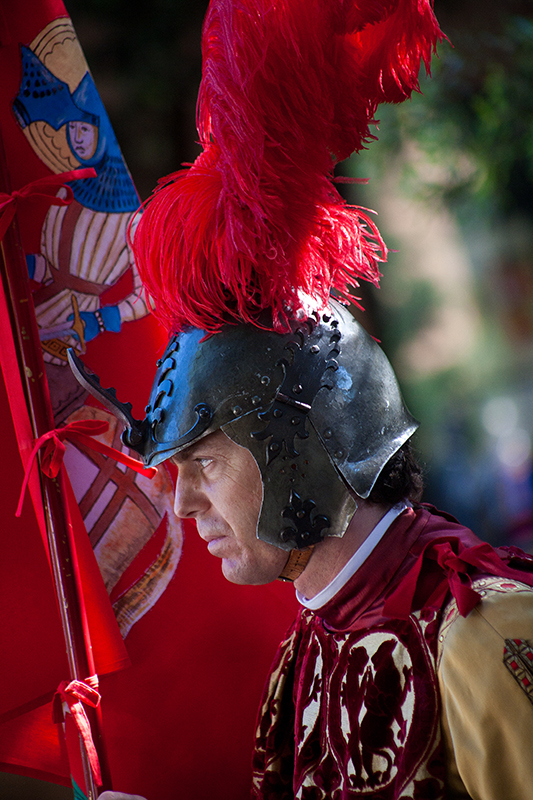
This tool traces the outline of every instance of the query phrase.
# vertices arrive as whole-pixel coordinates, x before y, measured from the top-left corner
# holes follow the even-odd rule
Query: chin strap
[[[302,574],[312,554],[315,545],[310,546],[300,550],[295,549],[291,550],[289,557],[278,579],[287,582],[293,582]]]

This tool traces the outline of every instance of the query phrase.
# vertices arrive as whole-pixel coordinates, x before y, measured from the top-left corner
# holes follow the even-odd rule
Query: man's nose
[[[179,469],[176,485],[174,504],[174,512],[178,518],[194,518],[206,508],[207,503],[207,499],[200,489],[196,486],[193,478],[184,474]]]

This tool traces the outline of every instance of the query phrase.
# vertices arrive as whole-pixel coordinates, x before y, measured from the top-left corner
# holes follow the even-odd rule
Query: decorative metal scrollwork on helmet
[[[322,321],[331,322],[329,330],[311,318],[295,330],[294,337],[286,345],[284,349],[290,351],[290,356],[281,358],[279,363],[284,367],[285,377],[270,408],[258,414],[259,418],[268,422],[267,427],[262,430],[253,432],[253,437],[259,441],[269,440],[266,446],[267,465],[284,450],[289,456],[297,457],[299,453],[295,446],[294,438],[305,439],[310,435],[307,426],[307,418],[317,394],[321,388],[331,389],[333,385],[329,378],[330,371],[338,369],[336,358],[340,352],[339,342],[341,338],[337,320],[326,314]]]
[[[323,531],[331,526],[329,517],[315,513],[316,503],[310,499],[303,501],[295,491],[291,491],[289,503],[282,511],[282,517],[292,522],[280,532],[280,539],[284,542],[293,542],[300,548],[316,544],[323,538]]]

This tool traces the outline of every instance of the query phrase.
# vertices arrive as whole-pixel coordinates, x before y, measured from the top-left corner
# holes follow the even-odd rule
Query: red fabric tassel
[[[97,420],[79,420],[48,432],[37,440],[31,453],[26,466],[24,479],[16,512],[17,518],[21,515],[24,498],[30,475],[32,466],[38,451],[44,447],[41,462],[41,470],[52,479],[57,476],[61,467],[65,451],[64,439],[76,441],[129,467],[146,477],[153,478],[158,470],[153,467],[144,467],[141,462],[127,455],[92,438],[106,432],[109,428],[109,423]]]
[[[305,306],[302,295],[310,296],[318,307],[326,305],[332,288],[344,299],[354,301],[351,291],[363,279],[377,284],[380,264],[388,252],[376,227],[364,209],[346,205],[338,193],[333,180],[333,166],[374,137],[370,130],[379,102],[401,102],[418,88],[418,73],[422,60],[427,68],[437,41],[442,37],[428,0],[275,0],[212,0],[203,29],[203,74],[198,103],[198,130],[204,151],[190,168],[165,178],[145,207],[134,237],[136,260],[155,314],[171,332],[192,325],[214,332],[225,322],[256,322],[262,309],[272,309],[272,327],[281,329]]]
[[[90,723],[83,704],[96,708],[100,704],[101,697],[98,690],[99,686],[98,676],[94,675],[87,678],[83,681],[74,680],[70,682],[62,681],[59,686],[53,702],[53,714],[54,722],[59,723],[64,721],[62,703],[66,702],[80,736],[83,741],[95,783],[101,787],[102,781],[100,765],[92,734]]]

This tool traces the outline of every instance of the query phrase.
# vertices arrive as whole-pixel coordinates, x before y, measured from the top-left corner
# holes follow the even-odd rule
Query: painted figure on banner
[[[70,205],[50,207],[41,229],[39,251],[27,255],[28,270],[36,288],[33,295],[56,425],[91,418],[109,421],[109,431],[100,438],[107,444],[121,448],[120,431],[115,418],[106,411],[86,403],[87,393],[77,384],[68,366],[66,353],[69,346],[84,354],[90,342],[106,331],[120,332],[122,324],[138,320],[148,313],[128,239],[128,229],[140,201],[70,20],[65,16],[51,21],[27,46],[21,45],[21,83],[11,108],[18,124],[38,158],[55,174],[83,167],[94,167],[98,176],[70,182],[74,198]],[[78,445],[68,444],[65,464],[108,591],[112,594],[126,570],[160,526],[167,528],[157,558],[147,568],[145,563],[136,580],[112,599],[122,635],[158,600],[174,573],[182,550],[182,526],[172,513],[172,481],[164,468],[152,482]],[[118,301],[106,303],[105,294],[112,287],[120,293]]]

